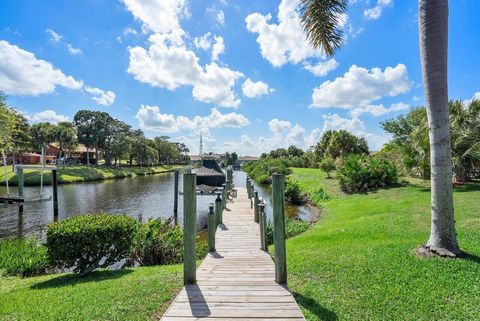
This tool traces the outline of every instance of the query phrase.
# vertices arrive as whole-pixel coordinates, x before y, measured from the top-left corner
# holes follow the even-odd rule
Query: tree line
[[[188,147],[182,143],[171,142],[167,136],[162,136],[151,138],[146,137],[142,130],[134,129],[124,122],[113,117],[108,113],[99,111],[81,110],[76,113],[72,122],[61,122],[57,124],[46,122],[41,122],[30,125],[27,118],[21,113],[14,109],[7,106],[5,94],[0,93],[0,149],[5,153],[21,153],[27,150],[40,151],[47,148],[49,144],[57,143],[60,150],[58,157],[66,156],[68,152],[74,151],[80,143],[87,148],[87,164],[90,164],[90,151],[95,154],[95,160],[103,159],[107,166],[113,165],[117,166],[121,160],[127,160],[130,165],[148,166],[158,164],[182,163],[188,161]]]

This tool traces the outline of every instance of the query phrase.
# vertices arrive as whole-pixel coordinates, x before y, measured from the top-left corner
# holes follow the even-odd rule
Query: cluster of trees
[[[381,153],[393,160],[398,160],[398,165],[407,175],[418,176],[429,180],[431,169],[429,131],[427,119],[427,112],[425,107],[418,107],[413,109],[406,115],[402,115],[382,123],[384,130],[392,135],[393,140],[383,147]],[[459,100],[451,100],[449,104],[450,119],[449,117],[450,129],[452,166],[453,178],[458,182],[466,182],[479,176],[480,170],[480,101],[474,100],[466,104]]]
[[[114,118],[106,112],[83,110],[76,113],[73,122],[61,122],[56,125],[46,122],[37,123],[30,125],[26,117],[14,109],[7,106],[5,96],[0,93],[0,148],[4,152],[18,153],[28,150],[35,150],[39,151],[43,148],[47,148],[49,144],[57,143],[60,150],[59,158],[76,148],[80,143],[96,154],[95,160],[99,160],[101,156],[107,165],[117,164],[122,160],[128,160],[129,164],[146,165],[180,163],[188,161],[188,149],[185,144],[170,142],[167,136],[156,137],[152,139],[145,137],[143,131],[131,128],[131,126],[120,120]],[[90,153],[87,151],[87,164],[90,164]]]

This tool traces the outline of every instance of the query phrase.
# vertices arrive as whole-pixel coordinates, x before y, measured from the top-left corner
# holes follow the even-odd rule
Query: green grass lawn
[[[89,166],[84,165],[80,166],[68,166],[64,169],[59,165],[58,178],[59,184],[72,183],[101,180],[115,178],[121,178],[130,177],[138,175],[145,175],[161,173],[171,171],[176,168],[181,167],[181,165],[169,165],[150,167],[124,167],[114,168],[99,166]],[[24,171],[25,181],[25,185],[40,185],[40,170],[31,169],[27,169]],[[17,185],[17,177],[12,171],[11,165],[9,166],[7,175],[9,180],[9,184],[13,185]],[[51,184],[51,171],[44,171],[44,184]],[[3,169],[0,169],[0,176],[1,174],[0,184],[5,185],[5,179],[3,175]]]
[[[306,192],[322,185],[332,199],[321,202],[322,214],[320,221],[305,233],[287,241],[289,277],[289,286],[308,320],[480,320],[480,183],[456,188],[454,193],[458,238],[462,249],[472,255],[467,259],[420,258],[414,251],[428,239],[430,224],[430,194],[428,186],[423,181],[413,180],[409,186],[376,191],[367,194],[345,195],[340,191],[336,179],[326,179],[326,174],[316,169],[294,169],[292,176]]]
[[[171,300],[182,285],[182,265],[171,265],[169,266],[143,267],[116,271],[97,271],[88,277],[80,278],[70,275],[53,275],[21,279],[14,277],[8,278],[0,277],[0,320],[40,320],[44,321],[59,320],[159,320]]]

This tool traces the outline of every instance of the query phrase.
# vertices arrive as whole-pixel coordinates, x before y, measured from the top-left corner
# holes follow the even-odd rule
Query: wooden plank
[[[275,266],[269,254],[261,250],[260,232],[259,225],[254,222],[254,214],[245,188],[237,188],[237,198],[228,201],[228,210],[223,212],[223,224],[219,225],[216,231],[215,243],[216,251],[208,254],[196,271],[197,283],[193,284],[187,284],[180,292],[162,318],[163,321],[222,320],[262,320],[293,321],[305,320],[295,300],[287,287],[275,283]]]

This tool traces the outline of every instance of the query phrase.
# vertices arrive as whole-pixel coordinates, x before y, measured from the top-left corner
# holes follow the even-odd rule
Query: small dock
[[[246,188],[237,188],[237,198],[228,200],[227,207],[223,214],[223,223],[217,227],[215,239],[216,251],[209,253],[198,268],[196,274],[196,283],[186,285],[171,304],[161,320],[166,321],[217,320],[274,320],[295,321],[305,320],[293,296],[284,285],[280,285],[275,282],[275,266],[273,260],[267,252],[261,250],[261,241],[259,224],[254,222],[254,213]]]

